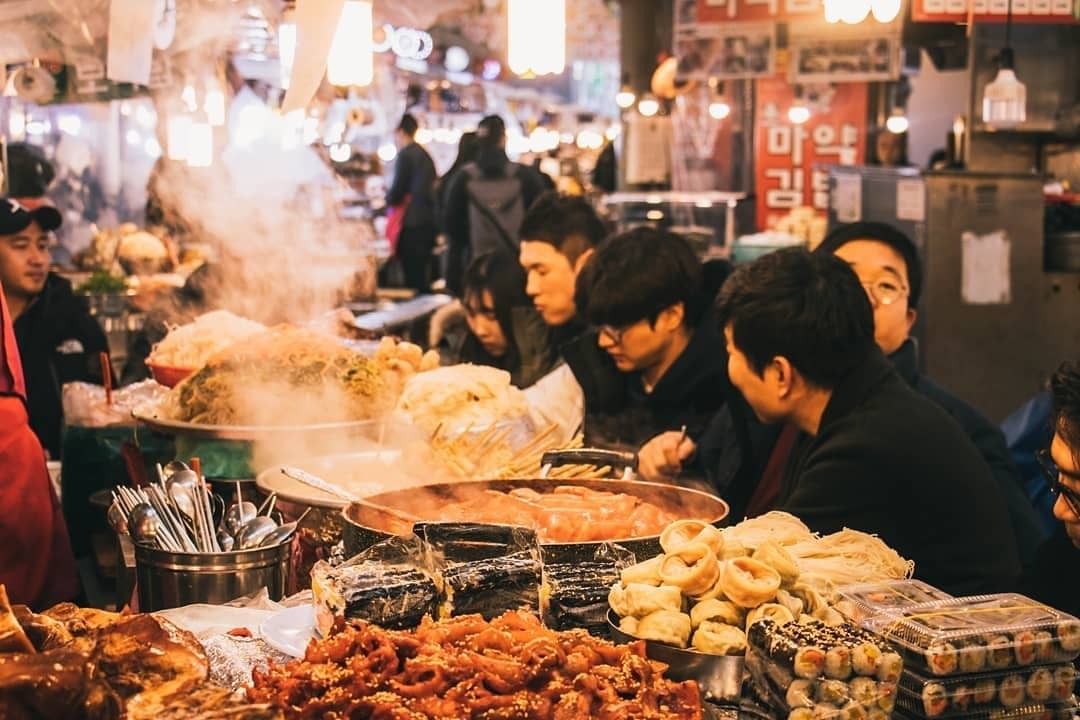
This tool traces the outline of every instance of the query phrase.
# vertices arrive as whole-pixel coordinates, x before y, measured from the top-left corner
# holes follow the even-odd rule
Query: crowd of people
[[[686,240],[648,226],[613,234],[587,199],[545,191],[531,168],[507,160],[502,120],[486,118],[475,135],[476,159],[460,163],[438,188],[430,159],[414,141],[416,122],[406,115],[398,129],[402,147],[389,200],[398,214],[397,252],[418,286],[429,281],[428,263],[438,227],[449,231],[455,305],[434,320],[431,340],[447,363],[476,363],[501,368],[526,392],[534,424],[583,432],[586,445],[637,451],[642,479],[703,487],[729,500],[732,520],[783,508],[820,533],[850,528],[876,534],[915,564],[916,576],[949,592],[964,594],[1020,589],[1065,611],[1080,612],[1080,595],[1072,592],[1080,545],[1080,362],[1063,364],[1052,382],[1051,442],[1037,454],[1046,486],[1055,494],[1053,531],[1048,538],[999,428],[920,372],[914,337],[922,282],[921,257],[910,239],[892,227],[871,222],[839,226],[814,250],[780,250],[736,269],[716,260],[704,266]],[[32,526],[8,513],[1,522],[0,577],[19,601],[38,603],[72,593],[27,570],[26,558],[62,551],[67,542],[43,468],[45,453],[58,454],[60,428],[36,419],[26,395],[52,396],[66,380],[102,380],[94,360],[104,337],[61,279],[49,272],[48,233],[60,224],[55,208],[11,198],[0,201],[0,278],[4,328],[0,344],[0,467],[7,468],[0,491],[31,503],[40,522]]]

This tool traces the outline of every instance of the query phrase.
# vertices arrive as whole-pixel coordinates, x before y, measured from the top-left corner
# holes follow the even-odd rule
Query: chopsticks
[[[112,381],[112,377],[111,364],[108,352],[103,351],[99,353],[99,357],[107,405],[111,406],[113,404]]]

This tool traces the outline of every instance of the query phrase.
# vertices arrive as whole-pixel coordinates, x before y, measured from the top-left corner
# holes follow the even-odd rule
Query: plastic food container
[[[903,580],[849,585],[839,588],[839,593],[842,599],[835,604],[836,609],[854,622],[861,623],[880,614],[924,603],[951,599],[954,597],[945,592],[918,580]]]
[[[968,720],[1074,720],[1078,707],[1075,698],[1066,703],[1055,705],[1038,703],[1025,705],[1007,710],[1003,709],[993,710],[978,710],[962,715],[951,716]],[[898,705],[894,715],[895,720],[922,720],[925,716],[909,713]]]
[[[909,671],[902,677],[897,698],[897,706],[904,711],[925,718],[957,718],[980,712],[1010,711],[1039,705],[1058,706],[1072,701],[1076,670],[1070,663],[1022,668],[1007,671],[943,678],[928,677]]]
[[[788,623],[781,626],[764,619],[752,625],[748,633],[749,647],[746,662],[756,691],[771,707],[775,716],[795,720],[816,720],[820,718],[863,720],[888,718],[894,708],[898,681],[902,673],[902,658],[868,631],[852,626],[832,627],[820,623],[810,624]]]
[[[1019,594],[998,594],[954,599],[925,603],[882,615],[867,622],[866,626],[895,645],[903,653],[906,666],[924,674],[939,677],[1001,670],[1072,661],[1080,654],[1080,620]]]

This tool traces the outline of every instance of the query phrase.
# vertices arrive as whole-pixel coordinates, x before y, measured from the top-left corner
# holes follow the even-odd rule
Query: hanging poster
[[[756,80],[757,92],[755,139],[755,181],[758,227],[764,229],[773,226],[777,219],[788,214],[794,208],[809,206],[823,216],[827,211],[829,202],[828,165],[859,165],[864,161],[868,96],[867,85],[862,82],[803,86],[803,98],[810,111],[810,118],[803,125],[790,122],[787,112],[795,101],[794,89],[782,76]]]
[[[776,24],[771,22],[757,23],[736,23],[680,25],[675,38],[675,54],[679,59],[676,78],[680,81],[716,79],[720,80],[741,79],[775,75]]]
[[[823,39],[819,37],[793,36],[790,41],[790,81],[794,83],[887,81],[898,79],[900,71],[900,35],[879,35],[874,37],[860,37]]]
[[[718,23],[736,21],[796,21],[822,17],[823,13],[821,0],[697,0],[696,13],[696,23]]]
[[[967,23],[969,18],[969,2],[973,20],[977,23],[1005,22],[1009,9],[1010,0],[912,0],[912,20],[919,22],[956,23]],[[1013,22],[1072,24],[1076,22],[1072,0],[1011,0],[1013,18]]]

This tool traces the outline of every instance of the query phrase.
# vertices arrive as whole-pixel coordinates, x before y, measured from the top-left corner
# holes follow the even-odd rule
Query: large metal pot
[[[563,479],[539,478],[486,480],[431,484],[373,495],[366,498],[370,503],[420,516],[427,520],[438,520],[433,517],[424,517],[419,507],[435,507],[441,502],[459,502],[491,490],[505,492],[519,488],[542,489],[568,485],[588,488],[594,490],[628,494],[673,511],[682,510],[687,515],[703,519],[718,526],[730,510],[725,501],[702,491],[671,485],[631,480],[634,463],[633,455],[605,451],[581,450],[544,455],[545,468],[557,463],[578,462],[616,466],[624,465],[627,471],[622,479]],[[343,537],[346,554],[352,556],[402,530],[401,520],[368,504],[350,503],[343,511],[345,526]],[[595,542],[543,543],[542,550],[545,563],[579,562],[592,559],[602,543]],[[632,551],[641,559],[660,552],[659,535],[644,537],[620,538],[609,540]]]

